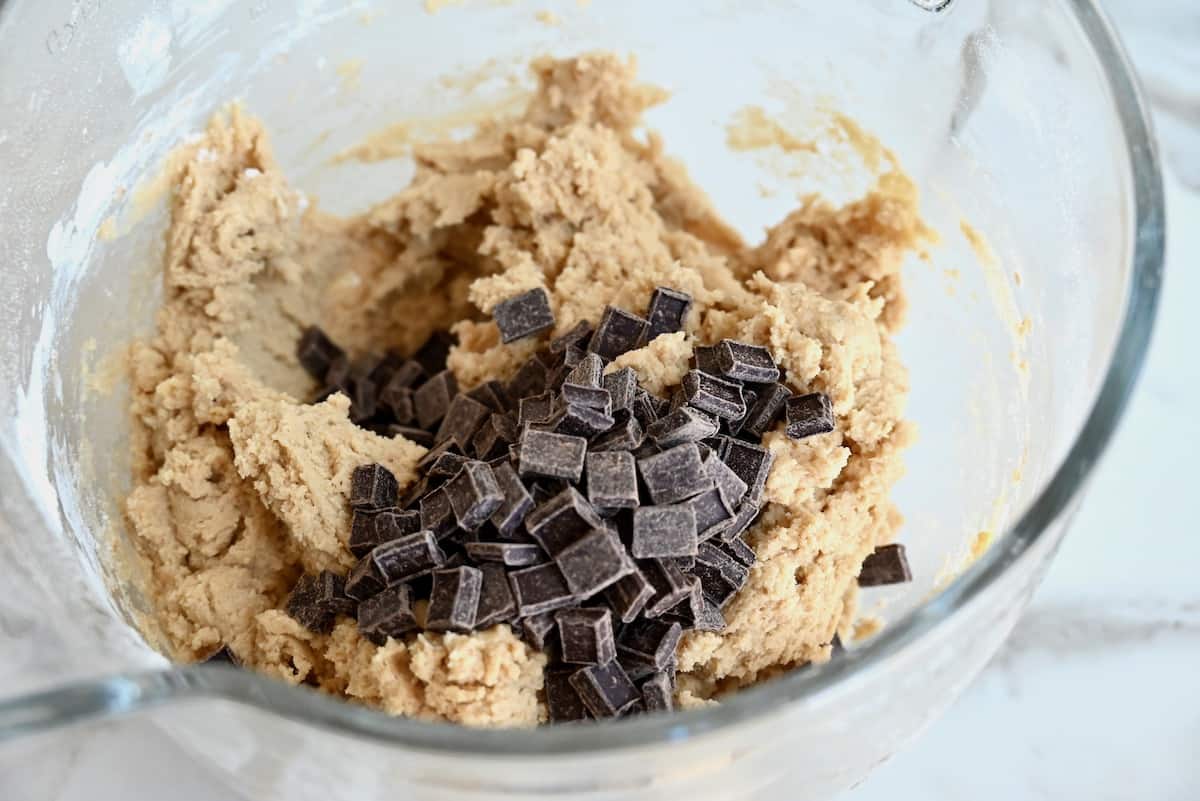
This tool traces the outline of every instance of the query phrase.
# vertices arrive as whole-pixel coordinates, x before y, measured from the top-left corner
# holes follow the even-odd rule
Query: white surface
[[[1200,535],[1197,523],[1200,369],[1194,348],[1200,340],[1200,314],[1190,306],[1200,294],[1200,195],[1185,188],[1175,174],[1194,186],[1200,171],[1200,71],[1197,66],[1200,14],[1166,15],[1163,4],[1133,0],[1117,13],[1153,96],[1171,167],[1168,183],[1169,239],[1167,281],[1152,353],[1139,392],[1051,572],[1008,644],[959,703],[906,751],[897,756],[841,801],[981,801],[1151,799],[1160,801],[1200,799],[1200,690],[1195,669],[1200,662]],[[168,797],[174,801],[212,801],[238,798],[141,720],[57,735],[58,769],[54,775],[20,769],[19,756],[11,747],[0,754],[0,801],[138,801]]]

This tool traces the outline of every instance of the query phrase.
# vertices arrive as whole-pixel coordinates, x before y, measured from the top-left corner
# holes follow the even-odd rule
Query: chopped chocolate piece
[[[592,333],[592,326],[589,321],[581,320],[567,332],[551,340],[549,350],[553,353],[563,353],[572,345],[585,349]]]
[[[413,395],[413,390],[406,386],[397,385],[396,380],[398,376],[394,376],[392,380],[382,388],[378,397],[379,403],[391,414],[395,423],[405,425],[411,423],[415,418]]]
[[[371,553],[369,558],[373,561],[379,576],[390,586],[433,571],[445,563],[446,558],[433,535],[430,531],[425,530],[405,536],[397,540],[377,546]]]
[[[563,662],[578,664],[604,664],[615,659],[616,654],[611,611],[606,608],[579,608],[558,610],[554,616],[558,626],[561,645],[561,657]]]
[[[749,574],[746,566],[741,564],[730,555],[711,543],[701,543],[697,556],[697,560],[692,573],[699,578],[705,595],[722,608],[746,582]]]
[[[299,362],[314,379],[322,381],[328,372],[332,363],[340,357],[345,357],[342,349],[332,342],[318,326],[310,326],[303,333],[298,343],[296,355]]]
[[[642,444],[644,434],[641,426],[636,417],[629,417],[622,422],[618,422],[607,432],[598,436],[589,446],[589,453],[608,451],[632,451]]]
[[[604,590],[604,598],[622,623],[630,623],[639,615],[655,592],[654,588],[650,584],[640,570],[635,570]]]
[[[478,568],[464,566],[448,570],[433,571],[433,583],[425,625],[426,630],[467,632],[474,629],[481,592],[483,574]]]
[[[578,668],[568,668],[546,669],[544,676],[544,695],[550,721],[558,723],[584,720],[589,717],[587,710],[575,689],[570,682],[570,678]]]
[[[642,682],[641,689],[643,703],[647,712],[673,712],[673,689],[670,675],[665,672],[656,672]]]
[[[717,356],[717,350],[716,346],[700,346],[698,345],[693,348],[693,354],[695,362],[695,369],[710,375],[716,375],[720,374],[720,365]]]
[[[368,376],[369,369],[365,366],[359,365],[352,370],[349,394],[352,402],[350,417],[353,422],[361,424],[375,415],[379,407],[377,386]]]
[[[225,663],[237,667],[241,666],[241,660],[233,652],[228,645],[223,645],[202,661],[206,664],[218,664]]]
[[[521,399],[541,393],[545,391],[547,371],[545,366],[535,358],[531,358],[521,366],[506,387],[506,395],[513,404]]]
[[[457,475],[470,460],[465,456],[454,452],[457,448],[453,446],[444,449],[428,467],[427,475],[432,478],[439,478],[448,479]],[[446,444],[452,444],[454,440],[448,440]],[[438,448],[443,447],[439,444]]]
[[[725,619],[720,609],[715,603],[704,597],[702,614],[695,619],[694,626],[696,631],[718,632],[724,630],[726,623]]]
[[[636,448],[632,452],[636,459],[640,459],[661,453],[664,450],[649,439],[644,439],[642,443]]]
[[[427,377],[425,370],[417,361],[410,359],[397,364],[384,384],[400,388],[408,388],[413,389]]]
[[[658,408],[652,397],[644,390],[638,390],[634,397],[633,406],[633,410],[634,416],[644,429],[654,422],[658,419]]]
[[[499,302],[492,310],[492,315],[500,331],[502,342],[506,344],[553,328],[555,321],[546,291],[539,287]]]
[[[397,500],[398,484],[394,475],[384,466],[377,464],[358,466],[352,473],[350,499],[349,504],[354,508],[380,509],[393,506]]]
[[[564,386],[571,385],[582,388],[600,389],[601,385],[601,376],[603,368],[603,361],[597,354],[585,352],[578,364],[573,367],[567,374],[564,380]]]
[[[445,477],[452,477],[466,460],[465,456],[456,440],[450,439],[439,443],[427,451],[416,464],[419,470],[427,470],[431,473]],[[433,470],[433,466],[438,463],[444,454],[453,454],[461,459],[461,461],[452,460],[443,462],[437,470]]]
[[[361,557],[370,552],[378,543],[376,538],[375,517],[379,512],[371,509],[359,509],[352,512],[350,537],[348,543],[348,548],[355,557]]]
[[[744,540],[739,537],[735,537],[722,543],[719,547],[744,566],[751,567],[756,563],[756,555],[754,551]]]
[[[787,419],[786,432],[787,436],[793,439],[800,439],[833,431],[835,427],[834,413],[829,397],[823,393],[811,393],[806,395],[789,397],[786,401],[786,415]]]
[[[549,420],[554,410],[555,399],[553,394],[549,392],[521,398],[519,402],[518,425],[524,428],[527,424],[540,423]]]
[[[557,625],[551,612],[546,612],[524,617],[521,621],[522,626],[522,638],[538,651],[549,652],[557,649],[558,643],[558,632]]]
[[[391,437],[400,436],[414,443],[428,448],[434,446],[434,438],[432,434],[422,429],[404,425],[390,425],[387,429],[387,435]]]
[[[396,509],[387,509],[370,513],[365,510],[354,511],[349,547],[354,556],[363,557],[376,546],[419,531],[421,527],[420,514],[415,511],[404,511]]]
[[[725,542],[730,542],[741,535],[751,526],[758,516],[761,510],[758,505],[747,502],[741,505],[732,522],[719,533],[719,539]]]
[[[667,403],[666,414],[674,412],[687,405],[687,397],[682,387],[675,387],[671,392],[670,398]],[[666,415],[660,413],[660,418]]]
[[[431,377],[414,392],[414,406],[417,420],[420,427],[430,429],[445,417],[451,402],[458,392],[457,378],[450,371],[442,370]]]
[[[504,387],[499,381],[491,380],[478,386],[467,393],[469,397],[487,406],[494,412],[504,412],[509,408],[510,400]]]
[[[348,356],[343,355],[336,358],[331,362],[324,379],[324,386],[330,393],[341,392],[349,397],[352,378],[352,365]]]
[[[453,437],[459,444],[470,443],[475,434],[484,421],[492,414],[488,406],[464,394],[458,394],[452,399],[434,439],[441,441]]]
[[[510,464],[504,464],[493,469],[494,475],[504,497],[503,502],[493,513],[490,520],[502,536],[510,536],[524,520],[533,506],[533,499]]]
[[[533,543],[484,542],[466,543],[465,549],[468,556],[478,562],[495,562],[512,567],[523,567],[535,565],[545,561],[544,553],[539,546]]]
[[[437,539],[441,539],[451,534],[457,528],[457,521],[450,498],[444,488],[438,488],[420,499],[420,511],[422,527],[432,533]]]
[[[633,529],[630,553],[637,559],[696,556],[698,543],[695,511],[690,504],[641,507],[633,511]]]
[[[645,339],[647,343],[663,333],[671,333],[683,330],[685,321],[692,304],[692,297],[680,291],[664,287],[657,287],[653,292],[647,314],[648,325]]]
[[[571,676],[569,682],[579,695],[583,703],[595,718],[616,717],[640,700],[640,693],[618,662],[613,661],[603,665],[595,665],[584,668]]]
[[[475,625],[479,630],[514,618],[517,610],[507,572],[502,564],[496,563],[484,563],[477,566],[482,575],[482,580]]]
[[[559,414],[553,422],[553,429],[555,433],[578,437],[590,437],[606,432],[615,425],[615,419],[600,409],[569,403]]]
[[[617,643],[617,649],[624,661],[639,662],[652,666],[657,670],[663,670],[675,660],[676,650],[683,630],[679,623],[656,620],[641,619],[633,622],[624,627]]]
[[[328,634],[333,628],[338,614],[353,614],[354,602],[344,594],[344,579],[328,571],[323,571],[316,576],[306,574],[297,582],[287,600],[285,608],[287,614],[309,630],[319,634]]]
[[[630,411],[633,407],[633,401],[638,388],[636,374],[632,368],[626,367],[603,376],[600,384],[610,395],[612,410],[625,409]]]
[[[677,567],[684,571],[690,571],[695,563],[695,556],[687,556],[685,557],[669,557],[668,559]]]
[[[655,668],[651,665],[638,661],[626,660],[618,651],[618,656],[617,660],[626,672],[630,679],[636,683],[640,682],[648,678],[656,672]],[[675,664],[669,665],[666,672],[672,673],[677,669]]]
[[[877,547],[864,561],[858,579],[858,586],[869,587],[904,583],[912,580],[912,576],[903,544],[890,544]]]
[[[747,503],[758,504],[775,456],[764,447],[734,439],[726,439],[724,452],[719,454],[726,465],[746,483],[749,489],[744,499]]]
[[[555,563],[548,563],[510,572],[509,577],[519,614],[523,618],[572,606],[576,603],[576,598],[569,589],[561,572]],[[527,632],[530,621],[526,620]]]
[[[653,589],[654,594],[647,603],[642,614],[649,618],[653,618],[665,613],[685,598],[692,591],[689,579],[676,565],[664,560],[646,560],[640,564],[642,573]]]
[[[569,405],[586,407],[602,412],[606,415],[611,415],[612,409],[612,402],[610,394],[607,389],[586,387],[564,382],[561,391],[564,399]]]
[[[589,452],[586,457],[586,468],[588,500],[598,509],[634,508],[639,503],[638,483],[635,460],[631,453],[624,451]]]
[[[661,619],[667,622],[677,621],[685,631],[694,627],[697,619],[703,615],[703,608],[704,598],[702,588],[699,579],[691,575],[688,580],[691,588],[688,594],[677,604],[662,615]]]
[[[747,483],[740,477],[714,453],[704,459],[703,464],[707,473],[713,480],[727,506],[731,509],[736,508],[749,489]]]
[[[635,569],[617,538],[604,527],[593,530],[574,543],[564,548],[553,557],[565,580],[569,590],[578,597],[587,598],[609,586]]]
[[[399,638],[419,628],[412,606],[412,592],[408,585],[401,584],[383,590],[359,604],[357,615],[358,628],[363,635],[369,639]]]
[[[749,416],[754,404],[757,402],[758,394],[755,390],[743,387],[742,393],[745,409],[745,414],[735,420],[729,420],[723,421],[724,429],[731,435],[736,435],[741,432]]]
[[[383,590],[386,584],[376,565],[375,561],[368,555],[359,560],[347,575],[345,589],[347,596],[361,602]]]
[[[669,448],[680,443],[695,442],[709,437],[717,433],[719,427],[713,418],[701,411],[685,405],[650,423],[646,428],[646,435],[662,448]]]
[[[434,332],[429,338],[418,350],[412,358],[420,365],[428,375],[432,376],[444,370],[450,348],[457,343],[456,337],[448,331],[443,330]],[[449,394],[454,395],[456,389]]]
[[[483,461],[469,461],[463,466],[462,471],[444,486],[459,527],[472,532],[485,523],[504,501],[504,495],[497,482],[490,467]]]
[[[587,348],[607,361],[611,361],[624,353],[637,347],[647,327],[646,319],[609,305],[603,314],[601,321]]]
[[[541,476],[566,479],[576,482],[581,478],[587,444],[587,440],[581,437],[526,429],[520,440],[520,457],[518,471],[521,476]]]
[[[563,365],[567,368],[574,368],[582,362],[588,354],[586,350],[576,345],[571,345],[562,353]]]
[[[722,375],[735,380],[756,383],[764,383],[778,381],[780,372],[769,350],[761,346],[725,339],[716,346],[715,356]]]
[[[713,487],[712,479],[704,471],[697,446],[693,443],[686,443],[638,460],[638,469],[652,499],[655,504],[670,504],[696,495]]]
[[[703,541],[717,534],[720,526],[727,523],[734,518],[734,514],[729,508],[723,498],[719,488],[714,487],[690,499],[688,503],[695,512],[697,530],[699,539]]]
[[[740,385],[697,370],[693,370],[684,375],[682,386],[690,406],[726,420],[736,420],[745,415],[746,411]]]

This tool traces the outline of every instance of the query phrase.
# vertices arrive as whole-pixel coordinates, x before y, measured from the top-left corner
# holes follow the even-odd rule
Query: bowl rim
[[[1165,249],[1165,217],[1162,175],[1147,109],[1130,63],[1107,17],[1093,0],[1066,0],[1066,5],[1090,43],[1102,69],[1125,141],[1133,192],[1132,269],[1121,326],[1100,389],[1085,422],[1057,470],[1029,507],[988,551],[937,595],[841,658],[743,689],[716,706],[620,721],[535,728],[521,731],[472,729],[453,724],[400,718],[228,666],[198,664],[98,678],[0,702],[0,740],[81,720],[120,715],[189,698],[216,698],[245,704],[283,718],[409,750],[468,756],[517,756],[533,758],[602,753],[679,742],[764,717],[801,702],[811,702],[883,666],[892,657],[944,625],[987,590],[1047,534],[1053,522],[1071,508],[1106,447],[1121,418],[1143,366],[1158,303]]]

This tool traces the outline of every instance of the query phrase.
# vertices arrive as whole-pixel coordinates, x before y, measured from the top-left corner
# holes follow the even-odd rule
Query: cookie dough
[[[635,82],[633,66],[609,54],[537,62],[538,90],[518,120],[483,124],[471,140],[415,145],[416,175],[408,188],[359,216],[342,220],[311,207],[285,181],[260,124],[235,108],[213,120],[202,138],[179,152],[164,263],[164,298],[153,336],[131,347],[134,484],[125,512],[150,578],[146,587],[163,647],[180,660],[201,660],[225,643],[248,668],[410,716],[482,726],[530,726],[546,718],[539,696],[544,658],[502,625],[471,635],[423,633],[377,648],[344,619],[328,636],[307,632],[281,610],[287,591],[302,572],[349,567],[348,476],[359,463],[380,462],[406,483],[425,449],[404,439],[380,437],[349,422],[345,397],[307,405],[314,388],[295,360],[295,344],[303,327],[316,323],[353,352],[389,345],[408,353],[435,330],[450,325],[460,339],[448,362],[464,388],[509,374],[535,350],[530,339],[503,346],[486,312],[506,297],[536,286],[549,292],[559,333],[613,304],[638,310],[656,285],[675,286],[696,298],[687,329],[702,342],[728,337],[768,345],[799,390],[827,392],[838,417],[838,430],[796,442],[774,432],[763,440],[777,456],[765,495],[770,505],[747,538],[759,555],[748,584],[727,608],[724,633],[689,633],[680,648],[678,702],[693,706],[792,666],[829,658],[831,638],[852,614],[857,574],[864,557],[895,534],[901,517],[888,498],[914,431],[903,419],[908,380],[890,336],[904,318],[900,265],[930,235],[918,216],[915,187],[890,159],[870,194],[840,209],[810,197],[754,247],[744,246],[655,135],[635,136],[642,112],[665,95]],[[691,352],[683,334],[667,334],[617,360],[653,387],[678,383]]]

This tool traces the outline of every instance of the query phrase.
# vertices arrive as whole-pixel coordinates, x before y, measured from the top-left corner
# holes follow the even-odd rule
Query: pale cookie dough
[[[765,493],[770,504],[748,538],[759,557],[748,584],[726,609],[727,631],[687,634],[679,652],[679,703],[693,706],[785,667],[828,659],[832,635],[849,616],[863,557],[895,534],[901,518],[887,498],[913,431],[903,420],[907,377],[889,337],[904,316],[899,264],[927,240],[913,185],[892,162],[869,196],[840,209],[810,198],[754,248],[745,247],[653,134],[643,141],[633,135],[642,111],[664,95],[634,83],[634,67],[608,54],[536,64],[540,89],[518,121],[485,124],[472,140],[415,146],[416,176],[398,195],[355,218],[339,219],[304,205],[283,179],[259,124],[235,109],[213,121],[202,139],[179,152],[164,268],[164,299],[155,335],[131,348],[134,484],[126,514],[151,578],[147,588],[165,646],[179,660],[199,660],[226,643],[245,665],[296,684],[305,683],[400,714],[491,726],[533,725],[546,717],[539,696],[545,659],[501,625],[472,635],[424,633],[376,648],[345,619],[327,637],[306,631],[280,610],[288,590],[303,571],[348,567],[348,475],[358,463],[382,462],[408,483],[424,448],[402,439],[386,439],[352,425],[342,396],[307,406],[313,387],[294,357],[301,328],[315,322],[353,351],[391,346],[410,352],[435,329],[452,324],[461,341],[448,360],[463,387],[509,375],[537,346],[529,340],[504,347],[485,312],[503,298],[537,285],[548,290],[560,333],[582,319],[597,320],[607,303],[641,311],[655,285],[673,286],[696,297],[687,330],[701,343],[729,336],[769,345],[798,389],[827,392],[838,416],[838,431],[797,442],[772,433],[764,441],[778,456]],[[677,384],[692,350],[683,334],[671,334],[620,358],[653,390]]]

